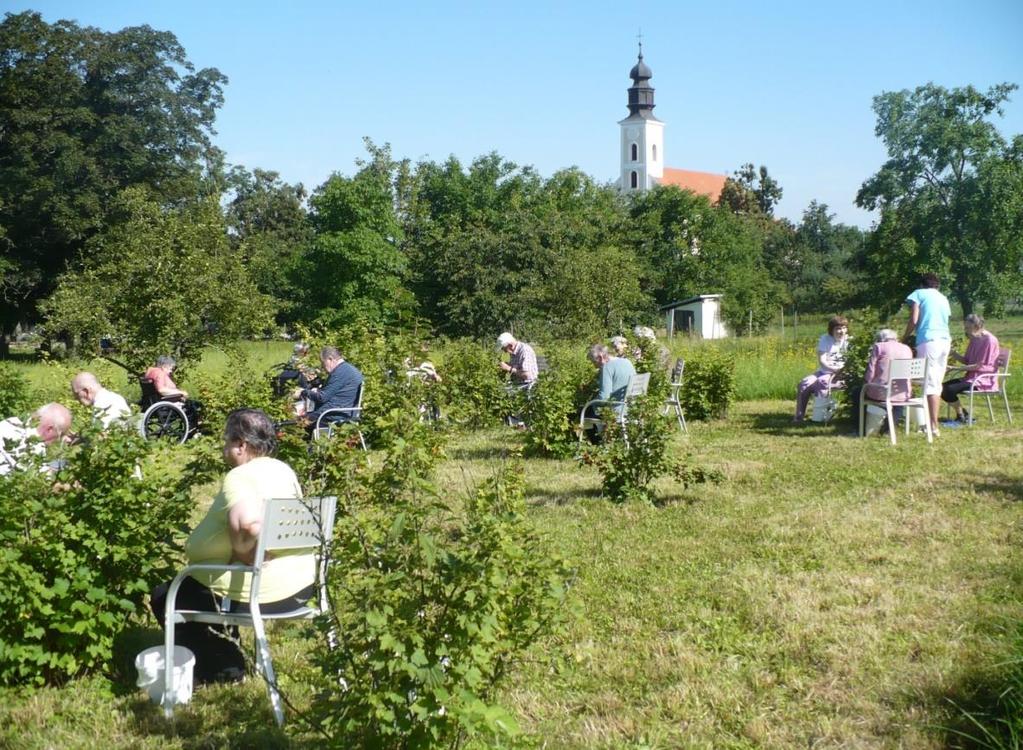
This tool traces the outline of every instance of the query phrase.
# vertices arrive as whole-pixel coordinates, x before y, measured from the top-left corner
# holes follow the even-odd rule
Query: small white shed
[[[666,326],[667,334],[670,338],[677,333],[707,339],[715,339],[727,337],[729,333],[722,319],[720,306],[721,294],[707,294],[690,297],[658,308],[666,315]]]

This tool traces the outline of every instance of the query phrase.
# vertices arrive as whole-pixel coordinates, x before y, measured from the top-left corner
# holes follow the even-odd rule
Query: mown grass
[[[597,472],[574,461],[524,460],[531,516],[578,571],[567,630],[537,647],[512,676],[502,698],[518,715],[531,745],[555,748],[794,747],[905,747],[1012,746],[1007,725],[1021,725],[1010,698],[1023,689],[1022,654],[1023,445],[1018,428],[983,420],[974,429],[946,430],[930,448],[916,434],[893,448],[884,439],[856,440],[851,423],[793,427],[789,422],[795,381],[812,369],[814,334],[798,345],[771,337],[699,344],[728,347],[736,355],[739,402],[726,421],[691,425],[692,435],[676,438],[675,449],[725,476],[724,482],[684,490],[668,481],[658,484],[658,504],[615,506],[602,499]],[[110,672],[49,689],[0,689],[0,746],[13,748],[114,747],[161,748],[318,746],[318,737],[300,732],[290,736],[274,728],[263,686],[251,678],[244,685],[201,690],[172,725],[134,688],[133,654],[160,638],[151,621],[124,635]],[[438,480],[448,494],[459,495],[517,455],[522,436],[508,429],[453,434]],[[276,661],[284,686],[301,707],[308,641],[301,626],[280,625],[272,633]],[[23,366],[39,393],[66,400],[67,367]],[[266,367],[287,357],[290,347],[284,342],[246,344],[251,366]],[[224,355],[211,353],[183,384],[226,367]],[[1012,320],[998,335],[1021,351],[1022,333]],[[110,364],[91,362],[117,386],[128,378]],[[1016,412],[1023,406],[1023,384],[1010,385]],[[691,344],[676,340],[673,354]]]
[[[969,744],[958,731],[983,736],[963,710],[997,731],[1000,694],[1008,685],[1005,665],[1018,656],[1023,576],[1019,550],[1023,535],[1023,448],[1017,428],[983,423],[972,429],[946,430],[931,448],[916,434],[893,448],[883,439],[856,440],[850,424],[790,426],[788,401],[750,401],[733,409],[727,422],[691,425],[691,437],[678,437],[675,449],[724,474],[726,481],[685,490],[666,481],[659,485],[659,504],[615,506],[602,499],[595,470],[573,461],[524,461],[531,517],[576,567],[575,610],[564,633],[536,647],[513,675],[502,698],[516,711],[532,745],[558,748],[791,747],[945,747]],[[0,691],[0,746],[16,748],[85,747],[250,747],[317,746],[317,737],[300,733],[294,741],[274,728],[263,688],[255,679],[235,687],[202,690],[171,726],[133,689],[130,656],[157,633],[127,633],[110,676],[84,679],[60,688]],[[509,429],[454,435],[438,477],[448,494],[460,494],[516,454],[522,437]],[[280,626],[272,635],[279,672],[301,706],[306,641],[299,626]]]

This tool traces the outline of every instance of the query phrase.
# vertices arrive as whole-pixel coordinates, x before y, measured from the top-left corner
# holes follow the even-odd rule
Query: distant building
[[[619,122],[621,135],[621,169],[619,183],[621,190],[643,192],[657,185],[672,185],[709,197],[712,202],[717,202],[725,183],[726,175],[664,167],[664,123],[653,116],[654,102],[654,89],[649,83],[653,71],[645,64],[640,43],[638,61],[629,73],[634,85],[628,89],[628,102],[629,116]]]
[[[679,334],[708,339],[726,338],[729,333],[721,317],[721,294],[707,294],[694,296],[660,307],[660,311],[666,314],[666,330],[669,337]]]

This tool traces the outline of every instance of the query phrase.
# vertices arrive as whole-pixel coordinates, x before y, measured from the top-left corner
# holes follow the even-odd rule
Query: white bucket
[[[814,399],[811,421],[816,422],[825,422],[831,419],[836,409],[837,405],[836,401],[832,398],[827,396],[816,396]]]
[[[144,650],[136,656],[135,663],[138,674],[137,685],[148,693],[151,701],[160,705],[164,704],[165,678],[164,661],[165,646],[158,646]],[[184,704],[189,702],[193,689],[193,672],[196,658],[189,648],[175,645],[173,649],[172,695],[170,697],[172,704]]]
[[[864,436],[869,436],[877,433],[880,429],[886,417],[886,410],[873,404],[867,404],[865,408],[864,429]]]
[[[927,420],[926,420],[923,406],[917,405],[908,407],[911,421],[911,427],[916,428],[922,428],[927,424]]]

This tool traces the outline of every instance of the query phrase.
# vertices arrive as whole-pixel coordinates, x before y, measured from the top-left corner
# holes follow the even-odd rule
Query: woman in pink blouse
[[[977,391],[994,390],[996,386],[996,379],[989,376],[997,371],[996,363],[999,353],[999,343],[996,337],[985,329],[985,321],[980,315],[970,314],[964,318],[964,329],[970,340],[965,354],[961,355],[954,351],[950,353],[949,360],[961,363],[959,369],[967,371],[963,377],[950,380],[943,384],[941,398],[955,409],[957,421],[967,423],[971,420],[968,411],[962,407],[958,399],[958,394],[970,390],[971,386]]]

